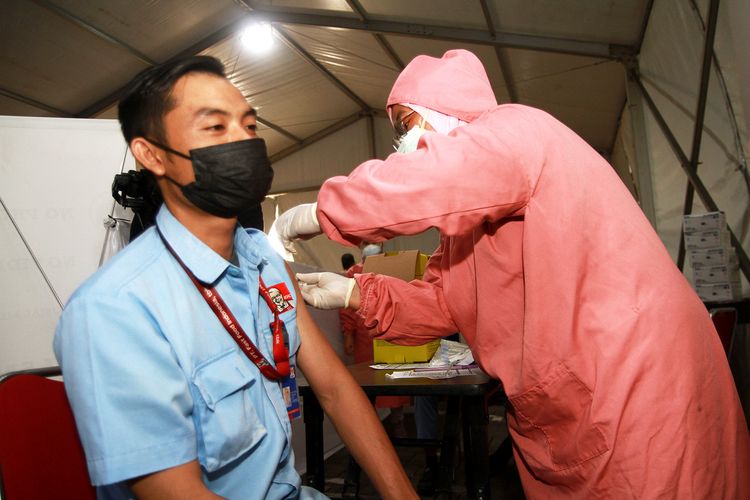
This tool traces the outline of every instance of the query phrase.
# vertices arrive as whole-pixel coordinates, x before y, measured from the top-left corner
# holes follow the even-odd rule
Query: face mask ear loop
[[[150,143],[166,152],[172,153],[185,159],[192,161],[191,157],[177,151],[159,142],[154,140],[147,137],[143,137]],[[184,186],[180,184],[165,173],[163,177],[178,187],[183,188]]]
[[[428,118],[431,111],[428,111],[427,117],[420,115],[421,118],[419,127],[423,130],[425,129],[426,124],[428,124],[429,123],[427,119]]]
[[[192,157],[184,154],[150,138],[144,137],[146,140],[155,146],[165,151],[176,155],[188,160],[192,160]]]
[[[183,188],[184,186],[180,184],[176,181],[170,177],[165,174],[163,177],[172,183],[180,188]]]

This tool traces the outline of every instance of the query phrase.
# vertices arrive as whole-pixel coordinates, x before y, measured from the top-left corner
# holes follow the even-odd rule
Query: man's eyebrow
[[[205,107],[197,110],[194,114],[195,118],[200,118],[213,115],[230,116],[230,114],[228,111],[218,108],[211,108]],[[242,120],[250,116],[257,117],[257,111],[251,107],[246,110],[242,116]]]
[[[195,112],[194,115],[195,118],[200,118],[215,115],[228,116],[231,114],[224,110],[217,108],[201,108]]]

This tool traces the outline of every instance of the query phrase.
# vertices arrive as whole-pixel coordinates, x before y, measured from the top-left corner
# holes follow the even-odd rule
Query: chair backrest
[[[4,500],[45,500],[55,498],[96,499],[96,494],[88,475],[85,458],[62,382],[31,374],[15,374],[0,381],[0,487]]]
[[[709,310],[710,316],[719,336],[727,356],[730,357],[733,345],[734,333],[737,322],[737,311],[735,308],[727,307],[717,308]]]

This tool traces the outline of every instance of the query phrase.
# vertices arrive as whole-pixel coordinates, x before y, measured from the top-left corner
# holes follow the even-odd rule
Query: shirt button
[[[230,267],[228,273],[229,271],[229,275],[233,277],[237,277],[241,276],[242,273],[241,272],[238,268]]]

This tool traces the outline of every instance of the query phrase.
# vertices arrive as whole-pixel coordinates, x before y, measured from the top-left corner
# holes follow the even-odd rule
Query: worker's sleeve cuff
[[[349,308],[349,304],[354,287],[357,283],[355,279],[351,278],[349,278],[347,292],[345,298],[344,308]]]
[[[312,220],[319,230],[320,230],[320,226],[319,221],[317,215],[317,202],[313,202],[315,203],[311,203],[311,212]]]
[[[354,279],[359,287],[360,299],[360,305],[356,312],[357,315],[363,319],[365,319],[367,315],[371,302],[375,299],[374,294],[374,286],[375,274],[371,273],[365,273],[363,274],[355,274]]]

